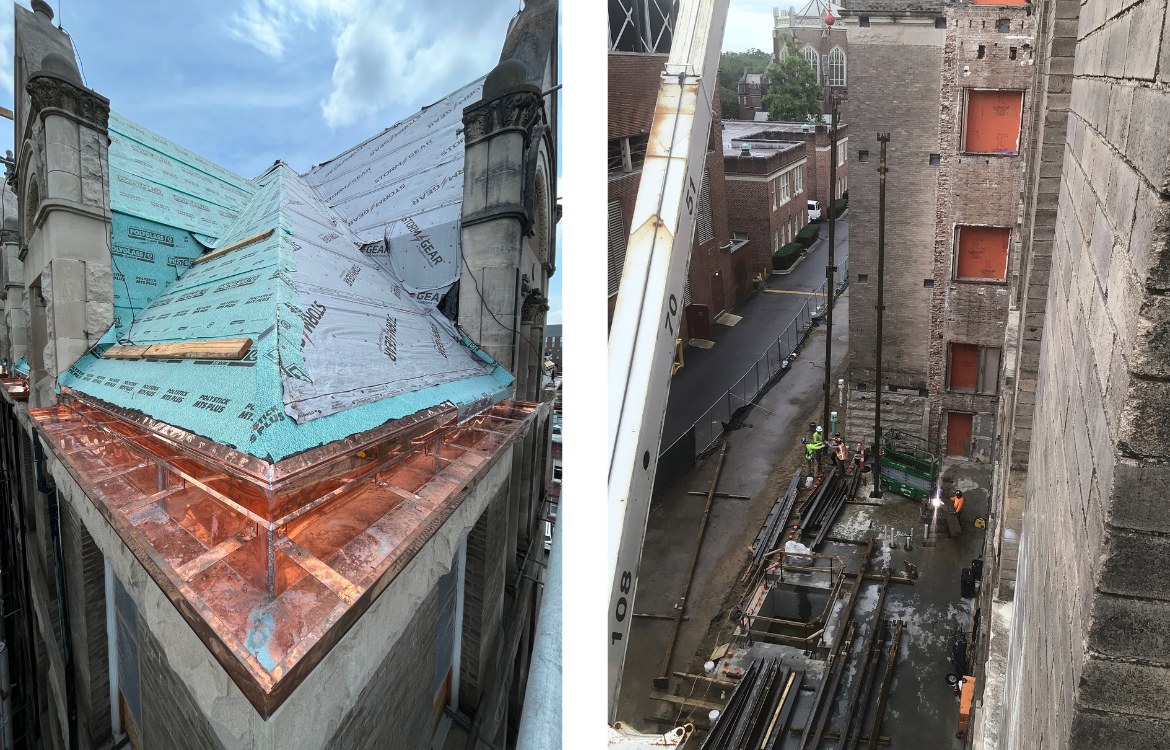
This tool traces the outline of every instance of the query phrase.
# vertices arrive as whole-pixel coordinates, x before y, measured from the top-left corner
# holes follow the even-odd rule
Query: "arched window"
[[[846,86],[846,57],[843,51],[838,47],[834,47],[828,57],[828,84],[831,86]]]
[[[818,81],[820,80],[819,59],[819,55],[815,49],[811,46],[807,45],[801,50],[804,57],[817,75]]]

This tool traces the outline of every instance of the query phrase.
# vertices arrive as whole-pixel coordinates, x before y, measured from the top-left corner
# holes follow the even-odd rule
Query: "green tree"
[[[767,69],[771,59],[770,54],[754,48],[743,52],[725,52],[721,55],[718,76],[720,91],[721,114],[724,119],[739,119],[738,99],[738,82],[744,73],[762,73]]]
[[[767,67],[770,83],[768,95],[763,99],[771,121],[803,121],[810,117],[819,119],[821,110],[821,98],[822,94],[817,75],[807,60],[798,50],[790,37],[787,42],[786,51],[780,62]]]

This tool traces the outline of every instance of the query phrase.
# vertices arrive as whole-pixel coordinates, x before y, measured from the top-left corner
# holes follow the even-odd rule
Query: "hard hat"
[[[801,439],[801,443],[803,444],[807,444],[808,440],[807,438],[803,437]]]
[[[821,432],[823,431],[821,426],[817,425],[819,426],[816,426],[816,430],[817,432]]]
[[[841,433],[837,432],[835,432],[834,435],[835,438],[840,439],[841,437]]]

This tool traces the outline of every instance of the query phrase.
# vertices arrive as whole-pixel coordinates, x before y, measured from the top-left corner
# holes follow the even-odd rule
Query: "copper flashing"
[[[503,402],[461,423],[452,407],[433,409],[273,465],[259,466],[218,445],[215,450],[165,426],[122,415],[104,405],[63,392],[59,406],[28,411],[46,443],[264,719],[275,711],[460,505],[465,495],[523,431],[540,406],[523,402]]]
[[[4,377],[0,378],[0,383],[3,387],[10,400],[16,402],[27,402],[29,395],[29,389],[28,380],[18,376],[16,377]]]

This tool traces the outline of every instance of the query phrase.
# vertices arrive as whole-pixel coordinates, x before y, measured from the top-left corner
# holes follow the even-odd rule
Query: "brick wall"
[[[1033,95],[1035,18],[1022,8],[965,5],[948,8],[940,85],[940,115],[934,245],[934,283],[931,304],[931,330],[942,335],[931,338],[928,365],[929,419],[928,436],[935,445],[945,445],[946,411],[951,410],[990,415],[997,413],[998,399],[950,392],[947,388],[947,350],[950,343],[965,343],[1001,349],[1005,336],[1009,303],[1009,281],[990,283],[952,280],[955,231],[957,225],[1009,226],[1017,239],[1020,232],[1020,197],[1023,185],[1024,150],[1031,132],[1030,103]],[[962,136],[967,115],[966,93],[975,89],[1024,91],[1018,154],[1012,155],[964,154]]]
[[[883,390],[883,423],[918,427],[914,434],[925,436],[925,399],[916,394],[927,387],[933,308],[942,304],[923,283],[935,279],[934,257],[938,166],[930,166],[930,154],[939,152],[940,84],[945,31],[934,27],[933,17],[899,19],[896,24],[874,14],[869,28],[857,28],[855,19],[849,19],[850,47],[849,87],[852,104],[849,145],[850,173],[850,252],[851,302],[847,421],[850,434],[867,440],[872,426],[876,328],[877,254],[879,133],[890,133],[886,198],[883,382],[900,388],[898,398],[887,400]],[[857,162],[858,149],[869,150],[869,162]],[[860,382],[866,383],[867,392],[857,390]]]
[[[1170,117],[1170,38],[1165,0],[1111,3],[1090,0],[1079,8],[1057,5],[1051,40],[1054,53],[1076,35],[1071,91],[1066,95],[1049,76],[1046,117],[1060,118],[1068,101],[1066,141],[1044,145],[1045,155],[1064,151],[1055,211],[1035,200],[1034,260],[1051,264],[1046,303],[1035,324],[1042,327],[1012,639],[1006,671],[1004,747],[1145,748],[1170,746],[1170,717],[1164,697],[1170,669],[1164,644],[1170,636],[1170,514],[1165,501],[1170,479],[1170,356],[1163,336],[1170,322]],[[1051,256],[1044,245],[1048,220],[1052,221]],[[1042,170],[1035,184],[1051,189]]]
[[[753,157],[725,156],[723,160],[728,176],[727,182],[729,223],[732,232],[746,232],[749,244],[736,252],[737,260],[751,270],[741,298],[752,290],[751,277],[766,269],[770,271],[772,254],[775,250],[774,232],[781,231],[780,243],[784,244],[784,226],[788,226],[788,242],[794,241],[795,234],[807,224],[807,192],[803,190],[773,208],[769,182],[792,165],[805,160],[805,149],[798,147],[781,152],[771,151],[758,151]],[[807,160],[802,168],[809,167]]]
[[[152,634],[146,622],[138,617],[137,637],[142,708],[142,735],[144,748],[170,748],[174,750],[211,750],[224,747],[216,733],[196,703],[189,689],[172,669],[162,648]]]

